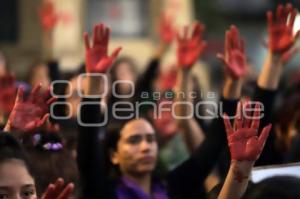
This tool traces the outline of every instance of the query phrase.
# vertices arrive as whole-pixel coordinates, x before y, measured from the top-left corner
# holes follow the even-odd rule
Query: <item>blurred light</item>
[[[300,14],[298,14],[295,19],[294,25],[293,34],[296,34],[297,31],[300,30]]]

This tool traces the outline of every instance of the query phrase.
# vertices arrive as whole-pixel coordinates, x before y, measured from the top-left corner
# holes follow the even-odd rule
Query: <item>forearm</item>
[[[223,95],[224,99],[229,100],[235,100],[241,98],[242,82],[243,84],[242,79],[233,79],[230,77],[226,77],[223,90]]]
[[[183,137],[187,147],[190,153],[194,152],[200,145],[204,140],[205,139],[205,135],[202,129],[199,125],[194,118],[190,118],[192,119],[187,119],[185,123],[180,125],[179,127],[181,132],[183,133]]]
[[[193,116],[192,118],[182,119],[178,119],[179,128],[183,134],[183,137],[185,141],[189,151],[192,152],[196,150],[194,149],[197,149],[204,139],[204,134],[201,127],[199,125],[194,118]],[[178,74],[177,80],[178,84],[178,90],[184,94],[185,95],[179,95],[176,101],[180,103],[176,108],[176,115],[179,115],[183,117],[188,117],[192,114],[194,110],[190,110],[189,106],[183,103],[186,103],[193,104],[191,99],[189,99],[189,90],[188,88],[192,86],[188,85],[189,82],[188,79],[189,75],[189,70],[181,69]]]
[[[277,55],[273,53],[269,52],[266,59],[261,72],[259,76],[257,84],[261,88],[269,90],[276,90],[278,87],[280,80],[280,79],[282,72],[282,63],[280,60],[280,56],[278,53]]]
[[[254,163],[252,162],[246,162],[232,161],[231,165],[224,184],[218,197],[220,199],[240,199],[246,191],[249,180],[250,174]]]

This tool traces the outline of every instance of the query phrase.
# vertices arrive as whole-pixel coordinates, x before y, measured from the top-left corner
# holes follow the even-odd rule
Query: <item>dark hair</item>
[[[245,197],[247,199],[291,199],[300,198],[300,178],[295,177],[291,176],[276,176],[278,177],[274,177],[266,179],[257,184],[256,184],[246,192]]]
[[[33,172],[32,171],[32,167],[29,162],[28,159],[28,158],[23,148],[16,138],[15,138],[10,134],[4,132],[0,132],[0,163],[3,163],[10,160],[14,159],[21,160],[24,164],[28,171],[30,175],[34,178]]]

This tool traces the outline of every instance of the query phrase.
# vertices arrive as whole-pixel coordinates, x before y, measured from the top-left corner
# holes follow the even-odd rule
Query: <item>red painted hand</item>
[[[47,188],[47,189],[43,194],[42,199],[69,199],[74,189],[74,184],[72,183],[70,183],[65,186],[64,180],[60,178],[53,184],[50,184]]]
[[[224,54],[222,54],[218,53],[217,56],[225,65],[230,76],[235,79],[243,77],[247,72],[247,65],[245,52],[244,47],[244,40],[240,38],[239,32],[236,26],[232,25],[230,29],[231,30],[226,31],[225,39]]]
[[[108,28],[103,24],[99,24],[94,27],[93,36],[93,42],[92,46],[90,46],[89,37],[87,33],[84,34],[84,38],[86,50],[86,72],[91,73],[105,73],[109,67],[111,67],[112,64],[118,55],[121,49],[121,47],[118,48],[114,50],[111,56],[108,56],[108,46],[110,34],[110,29]]]
[[[0,78],[0,91],[1,89],[0,96],[0,112],[6,113],[10,113],[13,108],[14,104],[14,101],[16,97],[16,90],[17,90],[15,82],[15,78],[13,75],[9,74],[6,75],[1,77]]]
[[[54,28],[58,21],[58,17],[55,10],[53,3],[51,0],[44,0],[43,3],[43,5],[39,8],[38,13],[40,18],[40,22],[43,29],[43,30],[47,32],[52,30]]]
[[[6,124],[5,130],[10,131],[15,130],[23,132],[32,132],[38,128],[39,128],[46,122],[49,117],[49,112],[48,114],[50,104],[56,100],[56,98],[49,98],[50,91],[42,95],[40,93],[41,85],[39,85],[34,87],[29,96],[27,100],[23,100],[23,94],[24,92],[22,87],[19,88],[16,99],[15,104]]]
[[[300,34],[300,33],[299,29],[295,35],[293,33],[294,24],[297,13],[297,10],[289,3],[284,7],[283,5],[279,5],[277,8],[276,14],[273,14],[271,11],[267,12],[268,28],[269,38],[268,45],[271,52],[278,53],[284,56],[285,61],[290,58],[294,53],[289,52],[295,43]],[[285,53],[289,53],[285,55],[284,55]]]
[[[260,107],[258,103],[256,103],[254,112],[252,118],[252,122],[250,118],[251,116],[247,110],[249,110],[250,106],[248,102],[243,108],[241,101],[238,105],[237,112],[238,115],[236,116],[234,124],[234,129],[231,125],[229,118],[225,113],[224,118],[224,122],[227,135],[228,143],[230,150],[232,160],[243,161],[256,161],[259,157],[262,151],[267,138],[271,129],[271,124],[263,128],[263,130],[258,138],[258,130],[260,118]]]
[[[188,27],[185,27],[183,37],[178,34],[177,35],[177,45],[178,43],[177,50],[177,58],[179,67],[186,68],[191,68],[195,62],[196,62],[203,52],[207,45],[207,43],[202,39],[202,35],[204,31],[205,28],[203,24],[197,23],[196,23],[191,37],[188,36]]]
[[[173,40],[176,34],[176,31],[174,27],[173,26],[172,21],[172,17],[168,16],[165,14],[163,14],[161,18],[159,29],[160,38],[162,42],[166,44],[170,44]]]

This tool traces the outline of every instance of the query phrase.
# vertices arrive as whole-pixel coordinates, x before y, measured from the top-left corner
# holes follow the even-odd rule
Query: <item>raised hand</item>
[[[8,74],[7,75],[0,77],[0,91],[1,89],[0,96],[0,112],[6,113],[10,113],[13,108],[14,104],[14,101],[16,97],[16,91],[17,91],[15,79],[14,75]]]
[[[118,55],[121,49],[121,47],[115,49],[112,54],[108,57],[108,46],[110,34],[110,29],[108,28],[103,24],[99,24],[95,26],[94,25],[93,36],[93,40],[92,45],[90,45],[88,33],[84,33],[84,37],[86,52],[86,72],[91,73],[105,73],[107,70],[112,64]]]
[[[224,118],[224,122],[227,135],[228,145],[230,149],[231,157],[232,160],[241,161],[246,161],[255,162],[259,157],[262,151],[267,138],[271,129],[271,124],[263,128],[263,130],[258,137],[258,131],[260,119],[260,107],[258,103],[255,104],[255,109],[252,117],[249,111],[247,112],[247,108],[249,110],[251,104],[247,103],[244,107],[240,101],[237,108],[237,115],[234,122],[234,128],[231,124],[228,116],[225,114]]]
[[[203,24],[197,23],[196,23],[193,29],[192,35],[190,37],[188,34],[188,27],[186,27],[185,26],[183,35],[177,34],[177,58],[179,67],[186,68],[191,68],[195,62],[196,62],[203,52],[207,45],[207,44],[202,38],[203,33],[205,28]]]
[[[172,21],[172,17],[168,16],[165,14],[164,14],[161,16],[159,30],[160,39],[163,43],[168,44],[170,44],[173,40],[176,35],[176,31],[173,25]]]
[[[68,183],[70,184],[65,185],[65,183],[63,179],[59,178],[54,184],[49,184],[46,191],[43,194],[42,199],[69,199],[74,189],[74,184],[72,183]]]
[[[232,78],[237,79],[243,77],[247,72],[247,64],[245,52],[244,47],[244,40],[240,38],[239,32],[236,26],[232,25],[229,30],[226,31],[225,37],[224,54],[222,54],[218,53],[217,56],[225,65],[229,74]]]
[[[276,13],[273,13],[270,11],[267,12],[268,27],[268,32],[269,36],[268,45],[270,51],[274,53],[277,53],[283,55],[283,61],[286,61],[291,58],[295,51],[294,49],[291,49],[295,43],[300,34],[300,33],[299,29],[295,35],[293,33],[294,24],[297,13],[297,10],[289,3],[284,6],[280,4],[277,8]]]
[[[44,0],[42,6],[39,8],[38,13],[40,18],[40,22],[42,27],[45,32],[49,32],[50,31],[54,28],[58,21],[58,15],[57,15],[52,1],[50,0]]]
[[[7,123],[5,127],[5,131],[13,131],[15,130],[23,132],[32,132],[40,127],[46,122],[49,117],[49,105],[57,99],[53,97],[49,99],[50,93],[48,90],[45,94],[40,94],[41,85],[36,85],[32,90],[27,100],[23,100],[24,91],[21,86],[18,90],[17,95],[13,109],[8,119]]]

